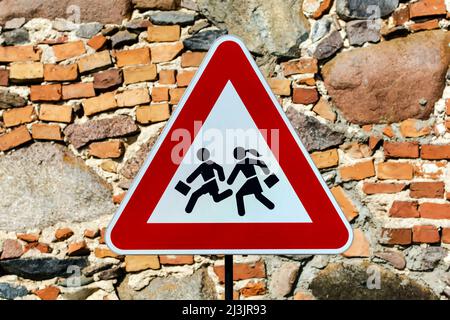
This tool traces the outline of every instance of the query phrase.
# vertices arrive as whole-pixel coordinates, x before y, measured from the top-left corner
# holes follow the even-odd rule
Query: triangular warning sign
[[[347,249],[352,240],[351,228],[249,53],[241,41],[233,36],[224,36],[215,42],[154,146],[107,230],[106,240],[111,249],[121,254],[299,254],[321,254],[340,253]]]

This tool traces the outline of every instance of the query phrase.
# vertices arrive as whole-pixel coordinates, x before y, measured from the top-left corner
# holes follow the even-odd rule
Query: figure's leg
[[[198,199],[203,195],[208,192],[207,190],[206,193],[204,189],[202,186],[201,188],[194,192],[193,193],[190,198],[186,207],[185,210],[187,213],[191,213],[193,210]]]
[[[230,189],[228,189],[224,191],[221,193],[219,193],[219,190],[217,185],[216,183],[216,187],[211,194],[213,198],[213,199],[216,203],[221,201],[229,197],[233,194],[233,191]]]
[[[236,194],[236,198],[238,213],[240,216],[244,216],[245,214],[245,209],[244,200],[243,198],[245,194],[239,190]]]
[[[269,209],[271,210],[274,209],[275,206],[273,202],[272,202],[261,193],[256,193],[255,196],[259,201]]]

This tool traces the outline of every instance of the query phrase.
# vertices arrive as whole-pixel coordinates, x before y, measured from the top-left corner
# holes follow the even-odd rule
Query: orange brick
[[[117,103],[115,97],[115,92],[109,92],[92,98],[86,99],[82,102],[83,107],[85,115],[89,116],[105,111],[111,110],[117,108]]]
[[[20,108],[16,108],[8,110],[3,113],[3,117],[4,123],[6,127],[11,127],[15,126],[32,122],[35,118],[34,107],[32,106],[27,106]]]
[[[410,163],[394,162],[386,162],[377,164],[377,175],[379,179],[392,179],[405,180],[409,180],[413,178],[413,171],[414,173],[413,167]]]
[[[189,51],[184,53],[183,53],[181,57],[181,65],[183,68],[188,67],[199,67],[204,58],[206,54],[205,52],[193,52]]]
[[[42,104],[39,111],[39,119],[44,121],[70,123],[72,120],[72,107],[68,105],[58,105]]]
[[[115,52],[115,54],[117,62],[117,66],[120,67],[135,65],[143,64],[147,65],[151,63],[150,56],[150,52],[149,48],[139,48],[141,49],[137,49],[120,51]]]
[[[406,184],[402,183],[373,183],[365,182],[362,189],[364,193],[368,194],[369,195],[374,194],[385,193],[389,194],[396,193],[400,192],[404,190],[406,186]]]
[[[431,160],[450,159],[450,145],[422,145],[421,148],[421,158],[424,159]]]
[[[24,61],[40,61],[42,52],[38,47],[30,46],[0,46],[0,63],[6,63]]]
[[[382,132],[383,132],[383,134],[390,138],[394,137],[395,135],[391,126],[389,125],[385,127]]]
[[[399,126],[400,130],[400,131],[403,137],[415,137],[413,138],[424,136],[430,134],[431,130],[431,128],[423,122],[419,120],[413,119],[409,119],[402,121]]]
[[[339,170],[341,177],[343,181],[357,180],[361,180],[375,175],[375,171],[374,167],[373,160],[366,160],[368,161],[359,162],[352,165],[345,166],[340,168]]]
[[[419,207],[419,211],[420,215],[423,218],[434,219],[450,219],[450,203],[421,203]]]
[[[39,241],[39,237],[40,237],[39,233],[20,233],[16,235],[17,239],[19,239],[28,243],[37,242]]]
[[[94,239],[94,238],[98,237],[100,232],[98,228],[96,229],[86,229],[83,234],[84,236],[85,237],[90,239]]]
[[[180,38],[181,29],[179,25],[172,25],[170,26],[152,26],[148,27],[148,38],[147,38],[149,42],[167,42],[178,41]]]
[[[120,256],[118,255],[110,250],[111,249],[101,247],[97,247],[96,249],[95,247],[94,253],[96,257],[101,259],[106,258],[117,258]]]
[[[235,281],[248,279],[255,278],[265,278],[266,274],[264,262],[260,260],[256,262],[252,263],[237,263],[233,265],[233,280]],[[224,265],[215,265],[213,268],[218,277],[220,282],[223,283],[225,274]]]
[[[30,100],[34,101],[57,101],[61,100],[62,94],[62,89],[61,84],[49,84],[47,85],[40,85],[31,86]]]
[[[294,74],[317,73],[318,71],[318,63],[317,59],[313,58],[305,57],[298,60],[286,62],[281,64],[282,69],[285,76],[289,76]]]
[[[44,67],[44,81],[73,81],[77,80],[78,76],[78,64],[63,65],[45,64]]]
[[[443,243],[445,243],[449,244],[450,242],[450,228],[443,228],[442,231],[442,237],[441,239]]]
[[[100,50],[101,49],[104,47],[107,41],[107,38],[104,36],[100,34],[93,37],[87,42],[87,46],[88,45],[96,51]]]
[[[316,81],[314,77],[305,77],[307,78],[302,78],[295,80],[295,83],[298,85],[314,86],[316,85]]]
[[[333,110],[330,104],[325,98],[321,97],[317,103],[313,108],[312,111],[313,111],[323,118],[332,122],[335,122],[336,118],[336,114]]]
[[[178,72],[177,77],[177,81],[178,87],[187,87],[194,76],[196,72],[196,70],[190,70],[188,71],[184,71]]]
[[[159,74],[159,83],[168,85],[175,84],[176,82],[176,70],[161,70]]]
[[[161,255],[160,257],[159,255],[160,263],[163,265],[190,265],[194,264],[194,256],[192,255]]]
[[[11,82],[15,82],[20,83],[42,81],[44,77],[44,68],[42,63],[38,62],[15,62],[10,65],[10,78]]]
[[[410,228],[383,228],[381,234],[381,236],[380,243],[384,244],[393,245],[408,245],[412,243],[412,229]]]
[[[293,89],[293,94],[292,99],[293,103],[298,104],[304,104],[304,105],[316,103],[319,99],[319,94],[316,88],[315,87],[307,88],[301,87],[297,87]]]
[[[62,96],[63,100],[77,99],[84,98],[94,97],[95,96],[95,92],[93,83],[92,82],[80,83],[82,82],[78,83],[66,85],[63,85],[62,90]]]
[[[269,78],[267,81],[273,93],[277,95],[284,96],[290,96],[291,92],[291,81],[287,79]]]
[[[185,91],[185,88],[173,88],[175,89],[170,89],[169,93],[170,97],[170,104],[178,104],[178,103],[183,95]]]
[[[30,135],[26,126],[21,126],[7,133],[0,136],[0,151],[6,151],[21,145],[27,142],[32,140],[31,135]]]
[[[83,239],[83,241],[72,243],[71,242],[68,246],[67,253],[68,256],[80,256],[89,255],[90,250],[89,249],[85,241]]]
[[[262,295],[266,294],[266,290],[267,291],[265,282],[261,281],[252,281],[254,280],[250,281],[243,287],[239,290],[240,294],[244,297],[250,297]]]
[[[69,239],[72,235],[73,237],[74,232],[69,228],[60,228],[55,231],[55,239],[58,241],[63,241]]]
[[[412,228],[413,235],[413,242],[416,243],[436,243],[440,242],[440,237],[438,229],[435,226],[431,225],[417,225]]]
[[[317,168],[321,169],[333,167],[338,165],[339,163],[339,158],[338,154],[337,149],[330,149],[332,150],[321,151],[315,152],[311,154],[311,157]]]
[[[8,86],[9,82],[9,70],[4,69],[0,69],[0,86]]]
[[[389,215],[390,217],[401,218],[418,218],[420,215],[418,209],[418,202],[416,201],[394,201],[389,211]]]
[[[84,45],[82,41],[74,41],[76,42],[71,42],[63,44],[53,46],[54,56],[55,54],[56,60],[57,62],[68,59],[82,55],[86,53],[86,50]]]
[[[170,116],[170,106],[166,103],[161,104],[154,104],[154,105],[138,107],[136,110],[136,118],[137,122],[143,124],[147,124],[159,122],[168,120]]]
[[[126,195],[126,192],[122,192],[122,193],[114,195],[113,196],[113,203],[116,204],[120,204],[123,200]]]
[[[61,131],[61,128],[57,125],[36,123],[32,125],[32,135],[33,139],[40,140],[51,140],[62,141],[63,139]]]
[[[118,140],[112,140],[114,141],[97,142],[90,144],[89,149],[89,153],[90,155],[95,157],[104,159],[107,158],[119,158],[123,155],[124,151],[124,145],[122,141]]]
[[[123,68],[124,79],[124,83],[126,84],[130,84],[148,81],[152,81],[156,80],[157,76],[157,70],[156,65],[152,64],[148,64],[150,65],[136,66],[128,67],[124,69]]]
[[[156,63],[167,62],[172,60],[177,57],[179,53],[183,50],[184,47],[182,42],[179,41],[172,44],[159,45],[151,48],[152,63]]]
[[[446,115],[450,116],[450,99],[446,99]]]
[[[98,70],[105,68],[106,68],[112,64],[111,56],[110,55],[108,50],[105,50],[100,52],[83,57],[79,59],[78,64],[79,72],[82,73],[92,72]]]
[[[409,26],[410,30],[414,31],[429,30],[438,29],[439,27],[439,21],[438,19],[435,19],[431,20],[417,23],[415,23]]]
[[[369,257],[370,255],[370,246],[369,242],[361,229],[354,229],[353,232],[353,241],[351,245],[346,251],[342,253],[343,256],[348,258],[357,257]]]
[[[143,88],[139,89],[136,89],[128,90],[116,95],[117,105],[120,107],[133,107],[139,105],[145,104],[150,102],[150,96],[147,88]]]
[[[331,188],[331,192],[336,201],[346,217],[348,221],[352,221],[354,219],[359,215],[359,212],[357,208],[352,201],[346,194],[342,187],[338,186]]]
[[[413,198],[444,198],[445,186],[444,182],[412,182],[410,186],[410,196]]]
[[[152,90],[151,95],[153,103],[154,102],[161,102],[168,101],[169,99],[169,88],[165,87],[153,87]]]
[[[57,287],[53,286],[49,286],[43,289],[34,291],[34,294],[38,296],[41,300],[51,301],[52,300],[56,300],[59,295],[60,291],[61,290]]]
[[[408,21],[409,21],[409,7],[406,6],[406,7],[401,8],[394,11],[392,15],[393,17],[393,19],[394,25],[398,26],[402,25]]]
[[[419,146],[417,142],[390,142],[386,141],[383,145],[384,149],[384,152],[386,157],[397,158],[418,158],[419,156]]]
[[[446,15],[447,12],[445,2],[444,0],[423,0],[409,4],[409,13],[411,18],[439,15]]]

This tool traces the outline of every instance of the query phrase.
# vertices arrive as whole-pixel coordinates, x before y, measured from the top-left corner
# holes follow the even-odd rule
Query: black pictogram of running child
[[[270,188],[276,184],[279,180],[275,174],[270,175],[270,170],[264,162],[258,159],[261,156],[256,150],[252,149],[247,150],[241,147],[234,148],[234,158],[239,161],[235,166],[226,182],[230,185],[232,185],[240,172],[242,172],[247,180],[235,194],[237,205],[238,214],[241,216],[245,216],[245,211],[244,196],[250,195],[254,195],[256,199],[269,209],[271,210],[275,208],[275,204],[263,195],[263,190],[257,175],[255,168],[255,166],[260,167],[264,174],[269,175],[264,181],[266,185]],[[248,157],[247,153],[257,158]]]
[[[216,163],[210,160],[210,154],[209,149],[203,148],[197,151],[197,156],[200,161],[203,161],[195,171],[186,179],[187,185],[181,181],[175,186],[175,189],[184,195],[188,194],[191,188],[187,184],[191,184],[197,177],[201,175],[205,183],[197,190],[193,192],[189,200],[185,209],[185,213],[192,213],[198,199],[205,194],[210,194],[216,203],[225,199],[232,195],[232,190],[228,189],[219,194],[219,189],[215,174],[216,171],[220,181],[224,181],[225,179],[224,171],[222,167]]]

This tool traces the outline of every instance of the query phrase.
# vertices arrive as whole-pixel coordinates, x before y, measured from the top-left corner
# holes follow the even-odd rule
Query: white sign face
[[[230,80],[223,90],[211,112],[202,126],[153,212],[147,213],[150,217],[147,223],[208,223],[217,222],[226,223],[297,222],[308,223],[312,222],[304,207],[300,201],[263,136],[251,117]],[[244,159],[235,159],[235,146],[241,146],[244,151]],[[190,189],[185,195],[176,189],[179,183]],[[265,182],[271,176],[276,176],[275,184]],[[201,149],[207,150],[208,158],[202,150],[200,159],[198,154]],[[253,159],[249,161],[245,162],[245,159]]]

